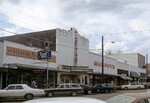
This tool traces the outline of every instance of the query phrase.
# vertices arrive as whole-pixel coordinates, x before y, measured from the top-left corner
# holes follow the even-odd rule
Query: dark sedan
[[[78,84],[83,88],[84,94],[88,94],[89,95],[93,93],[93,89],[94,87],[89,86],[85,84]]]
[[[110,84],[106,83],[104,84],[97,84],[95,85],[93,91],[96,93],[100,93],[98,92],[104,93],[115,92],[116,90],[115,86],[114,86]]]

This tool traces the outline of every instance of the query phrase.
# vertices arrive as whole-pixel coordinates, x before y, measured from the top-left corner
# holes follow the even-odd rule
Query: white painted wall
[[[58,59],[57,60],[57,64],[62,65],[67,65],[72,66],[73,64],[74,46],[73,48],[74,42],[74,37],[73,33],[70,32],[65,30],[60,29],[56,29],[56,49],[58,56],[57,54],[57,58],[60,58]]]
[[[3,49],[4,53],[3,55],[4,55],[3,63],[9,64],[14,63],[24,64],[28,65],[37,66],[43,67],[47,67],[47,61],[35,60],[26,58],[18,57],[14,56],[6,55],[6,47],[8,46],[22,49],[27,50],[28,50],[32,51],[37,52],[41,50],[36,48],[30,47],[28,47],[24,45],[11,42],[5,41],[4,42],[4,51]],[[49,62],[48,65],[49,68],[57,69],[57,67],[56,63]],[[57,56],[56,52],[51,52],[53,53],[51,54],[56,56],[56,60],[57,60]]]
[[[119,62],[118,61],[118,65],[117,69],[129,71],[129,65],[125,63]]]
[[[3,58],[4,48],[4,43],[2,42],[0,42],[0,66],[2,66],[4,57]]]
[[[140,76],[140,73],[146,73],[146,69],[144,69],[131,65],[119,62],[118,63],[118,69],[125,70],[127,70],[129,74],[127,75],[130,75],[130,71],[132,71],[137,72]]]
[[[128,64],[133,65],[138,67],[138,53],[131,53],[127,54],[118,54],[106,55],[112,58],[116,59],[120,62]]]
[[[98,61],[101,62],[102,58],[100,57],[102,56],[94,53],[92,53],[90,51],[89,56],[89,64],[90,64],[89,68],[94,70],[92,71],[95,73],[102,73],[102,68],[97,66],[94,66],[94,61]],[[111,58],[105,57],[104,58],[104,63],[111,64],[113,64],[115,68],[106,68],[105,66],[104,70],[104,74],[117,75],[117,60]]]
[[[77,65],[80,66],[89,66],[89,59],[88,61],[89,57],[89,43],[88,39],[85,38],[79,35],[78,36],[78,60]]]
[[[69,30],[69,31],[61,29],[57,29],[56,32],[56,50],[58,53],[57,57],[60,59],[57,59],[57,64],[62,65],[74,66],[74,48],[75,34],[73,29],[73,31]],[[78,51],[77,49],[78,57],[77,66],[86,66],[88,65],[89,51],[89,43],[88,39],[87,39],[83,37],[78,34],[77,33],[78,43]]]
[[[132,71],[137,72],[140,76],[140,73],[146,73],[146,69],[142,69],[135,66],[129,65],[129,69],[128,67],[129,71],[129,74],[131,70]]]

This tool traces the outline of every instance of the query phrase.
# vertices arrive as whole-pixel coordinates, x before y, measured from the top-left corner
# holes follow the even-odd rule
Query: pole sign
[[[39,51],[38,52],[38,59],[50,59],[51,57],[51,51],[43,50]]]

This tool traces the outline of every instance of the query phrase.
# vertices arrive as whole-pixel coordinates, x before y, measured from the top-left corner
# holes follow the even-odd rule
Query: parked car
[[[144,87],[146,88],[150,88],[150,82],[145,82],[147,83],[143,83]]]
[[[102,92],[107,93],[111,92],[115,92],[116,90],[115,86],[112,85],[107,83],[103,83],[105,84],[97,84],[95,85],[93,90],[95,93]]]
[[[79,84],[83,89],[84,90],[84,94],[86,94],[91,95],[93,92],[94,87],[89,86],[85,84]]]
[[[127,90],[128,89],[144,89],[145,88],[143,84],[130,83],[126,85],[121,85],[121,89]]]
[[[1,90],[0,91],[0,98],[23,98],[27,100],[30,100],[34,98],[32,97],[39,96],[44,96],[45,94],[44,90],[40,89],[34,89],[25,84],[10,84],[12,85],[8,85],[5,89]]]
[[[78,94],[83,94],[83,89],[79,84],[73,83],[62,83],[64,84],[59,84],[57,88],[52,88],[44,89],[46,96],[51,97],[55,95],[67,95],[65,94],[75,96]]]
[[[58,97],[56,98],[51,98],[37,99],[24,102],[22,103],[107,103],[104,101],[92,98],[78,97]]]
[[[105,101],[108,103],[150,103],[150,97],[149,99],[150,93],[148,92],[143,92],[139,93],[127,93],[119,95],[113,96],[115,97],[110,98],[107,100]]]

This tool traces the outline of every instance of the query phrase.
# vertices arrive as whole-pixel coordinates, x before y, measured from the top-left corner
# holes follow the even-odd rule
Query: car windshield
[[[108,103],[131,103],[137,99],[134,97],[122,95],[117,95],[119,96],[115,96],[105,101]]]

